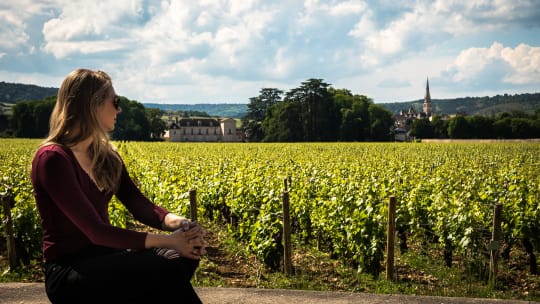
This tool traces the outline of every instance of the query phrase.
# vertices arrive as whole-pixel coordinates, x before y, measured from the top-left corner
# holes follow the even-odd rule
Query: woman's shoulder
[[[55,143],[48,143],[39,147],[36,152],[35,157],[50,156],[59,156],[69,158],[71,158],[72,153],[70,149],[63,145]]]
[[[57,143],[52,143],[52,142],[50,143],[45,143],[41,145],[38,149],[38,152],[51,151],[66,152],[70,149],[65,146]]]

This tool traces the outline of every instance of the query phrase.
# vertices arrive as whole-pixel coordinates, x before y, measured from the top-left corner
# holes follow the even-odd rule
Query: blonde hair
[[[69,148],[86,139],[93,138],[88,151],[91,160],[92,174],[98,187],[114,192],[117,190],[122,168],[121,160],[111,145],[108,131],[103,128],[98,121],[97,112],[98,107],[113,93],[112,81],[109,75],[102,71],[97,71],[86,69],[76,69],[65,78],[58,92],[57,101],[50,117],[50,127],[48,136],[42,145],[57,144],[65,146]]]

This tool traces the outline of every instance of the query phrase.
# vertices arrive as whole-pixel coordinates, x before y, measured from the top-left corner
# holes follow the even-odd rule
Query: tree
[[[262,128],[265,135],[262,141],[269,142],[292,142],[305,141],[300,131],[302,127],[302,123],[300,119],[301,115],[302,107],[298,102],[281,102],[276,104],[275,104],[268,109],[265,119],[262,124]]]
[[[56,102],[56,97],[55,96],[44,99],[44,101],[34,102],[33,105],[34,109],[33,110],[35,134],[36,137],[47,137],[49,130],[49,125],[50,117]]]
[[[390,129],[393,124],[392,116],[390,112],[382,107],[374,104],[371,104],[368,109],[370,116],[370,125],[371,127],[370,132],[370,136],[372,141],[388,141],[392,139]]]
[[[145,108],[146,116],[149,123],[150,137],[152,139],[159,139],[165,134],[165,130],[167,126],[166,123],[162,118],[164,114],[165,114],[163,110],[155,108]]]
[[[13,106],[13,112],[10,123],[15,137],[34,138],[43,138],[48,134],[49,128],[49,120],[56,101],[56,96],[48,97],[43,100],[19,102]]]
[[[35,131],[34,117],[33,108],[34,108],[31,102],[18,102],[13,108],[13,112],[11,122],[12,129],[14,130],[14,136],[24,138],[36,138],[38,137]]]
[[[275,88],[264,88],[260,90],[260,95],[256,97],[250,98],[250,102],[248,105],[248,111],[246,115],[247,118],[257,121],[261,121],[264,120],[267,109],[277,103],[281,102],[282,100],[283,91]]]
[[[433,132],[434,138],[439,138],[444,139],[448,138],[448,122],[447,120],[443,120],[440,116],[433,116],[431,123],[431,124],[433,128]]]
[[[249,141],[259,141],[263,139],[264,135],[262,128],[262,123],[265,118],[267,112],[270,107],[282,101],[282,97],[283,91],[273,88],[262,88],[259,96],[250,98],[250,102],[248,105],[248,111],[242,120],[242,124],[246,134],[246,139]]]
[[[339,139],[345,141],[353,141],[358,140],[361,136],[358,131],[361,130],[362,121],[354,111],[353,109],[347,108],[341,108],[341,118],[342,116],[339,135]]]
[[[7,136],[8,130],[8,119],[7,115],[6,115],[0,111],[0,137],[5,136]]]
[[[122,112],[118,114],[116,125],[111,137],[115,140],[125,140],[142,141],[149,140],[151,132],[150,125],[147,118],[144,106],[140,103],[136,101],[131,101],[124,97],[120,97],[120,105],[122,109]]]
[[[512,134],[511,119],[510,117],[506,117],[505,115],[501,115],[504,118],[496,120],[493,124],[493,128],[495,135],[496,138],[504,138],[506,139],[513,138]]]
[[[493,120],[489,117],[474,115],[476,116],[471,116],[466,118],[467,122],[470,127],[470,137],[480,139],[492,138],[493,134]]]
[[[448,131],[450,138],[455,139],[463,139],[470,138],[470,127],[465,117],[460,115],[449,120]]]
[[[510,124],[511,129],[513,137],[514,138],[524,139],[527,138],[532,138],[538,135],[539,134],[534,134],[533,120],[526,118],[516,117],[511,119]]]
[[[339,111],[335,106],[332,96],[328,90],[329,84],[320,79],[308,79],[298,88],[293,89],[287,93],[284,102],[297,103],[301,106],[301,115],[300,119],[302,124],[302,137],[304,141],[324,141],[335,140],[339,124]]]
[[[265,135],[262,125],[262,121],[248,120],[242,120],[242,125],[244,132],[246,140],[246,141],[253,142],[257,142],[262,141]]]
[[[422,119],[417,119],[413,121],[410,132],[410,135],[420,139],[433,138],[434,136],[434,129],[431,123],[428,118],[424,118]]]
[[[336,108],[340,109],[341,117],[341,121],[339,127],[339,133],[338,140],[349,141],[362,141],[367,139],[370,135],[369,110],[368,112],[369,106],[372,102],[370,99],[363,95],[353,95],[349,90],[343,89],[336,89],[330,88],[329,90],[333,97]]]

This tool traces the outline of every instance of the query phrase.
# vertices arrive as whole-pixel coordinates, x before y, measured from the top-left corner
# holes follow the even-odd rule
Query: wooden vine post
[[[396,228],[395,230],[396,208],[396,199],[394,195],[389,196],[388,218],[387,231],[387,242],[386,269],[386,280],[394,280],[394,262],[395,234]]]
[[[190,217],[191,221],[197,221],[197,204],[196,191],[197,190],[193,189],[189,191],[190,203]]]
[[[190,220],[193,221],[197,221],[197,196],[196,191],[195,189],[191,189],[192,190],[189,190],[190,210]],[[197,279],[197,273],[194,273],[194,277],[196,281]]]
[[[8,196],[0,195],[0,199],[2,204],[3,211],[5,219],[5,232],[7,244],[7,255],[9,263],[10,270],[16,269],[17,265],[17,259],[15,247],[15,241],[12,220],[11,211],[12,199]]]
[[[502,205],[497,203],[494,208],[493,227],[492,234],[492,238],[489,245],[490,255],[490,265],[489,280],[489,284],[493,289],[495,286],[498,269],[497,262],[498,264],[500,243],[502,236],[501,223]]]
[[[286,275],[292,275],[292,263],[291,258],[292,254],[291,245],[290,212],[290,208],[289,195],[288,191],[284,191],[282,195],[283,205],[283,235],[284,257],[284,271]]]

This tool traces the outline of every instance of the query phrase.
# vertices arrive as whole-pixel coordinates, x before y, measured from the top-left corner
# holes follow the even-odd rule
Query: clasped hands
[[[206,247],[207,243],[205,239],[206,234],[206,230],[201,227],[196,221],[191,222],[187,220],[183,220],[180,228],[175,230],[172,234],[178,241],[176,249],[181,256],[188,258],[195,259],[199,259],[206,254]]]

